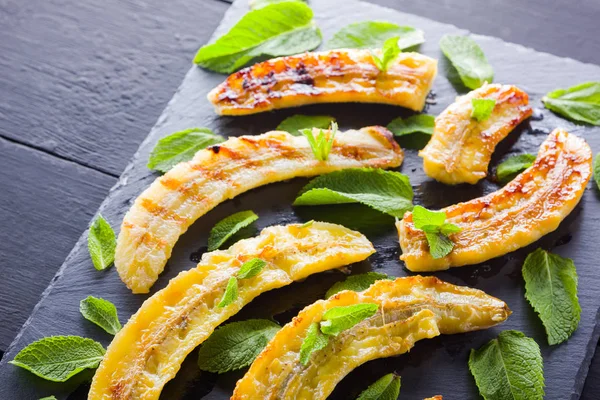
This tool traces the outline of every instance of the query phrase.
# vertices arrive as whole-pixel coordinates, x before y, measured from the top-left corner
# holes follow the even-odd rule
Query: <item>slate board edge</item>
[[[130,160],[117,182],[110,190],[108,195],[99,208],[94,218],[105,210],[117,190],[128,184],[129,179],[134,177],[129,174],[135,163],[139,159],[143,149],[151,142],[156,142],[159,138],[158,133],[166,115],[168,115],[171,105],[177,98],[179,94],[179,88],[161,114],[148,135],[142,142]],[[85,230],[59,269],[49,285],[44,291],[29,317],[23,325],[6,351],[0,365],[4,365],[14,357],[13,351],[23,334],[45,299],[51,293],[56,281],[60,278],[70,261],[82,246],[87,246],[87,236],[88,230]],[[476,34],[451,24],[434,21],[438,24],[456,29],[476,39],[481,40],[500,43],[515,48],[515,51],[532,51],[542,56],[578,64],[597,67],[597,65],[576,60],[570,57],[557,56],[550,53],[538,51],[530,47],[505,41],[491,36]],[[575,392],[572,398],[576,400],[580,396],[600,334],[600,309],[596,316],[596,324],[591,341],[588,345],[588,350],[579,370],[577,382],[575,382]],[[233,19],[236,8],[247,8],[247,0],[235,0],[231,7],[227,10],[220,24],[210,38],[209,43],[224,33],[228,26],[227,21]],[[385,10],[392,10],[396,13],[407,14],[401,11],[358,0],[356,1],[374,8]],[[416,18],[426,22],[435,20],[410,14],[412,18]],[[188,75],[193,73],[197,67],[193,65],[183,79],[184,83]],[[117,224],[112,223],[114,229],[118,232]]]

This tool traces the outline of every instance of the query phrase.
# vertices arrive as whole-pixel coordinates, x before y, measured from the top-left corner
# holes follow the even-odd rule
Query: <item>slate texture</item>
[[[436,274],[440,278],[456,284],[474,286],[506,301],[514,313],[504,325],[486,331],[438,338],[420,343],[406,356],[371,362],[350,374],[338,387],[331,399],[352,399],[370,383],[387,372],[395,371],[403,377],[402,395],[408,398],[422,398],[442,393],[446,399],[477,399],[477,390],[467,368],[468,350],[482,345],[505,329],[519,329],[539,342],[545,360],[546,400],[578,399],[598,337],[598,321],[600,276],[597,272],[597,231],[600,224],[600,193],[591,183],[581,203],[556,231],[532,246],[483,264]],[[156,177],[144,167],[149,153],[159,138],[174,131],[194,126],[207,126],[224,135],[256,134],[272,129],[284,118],[298,112],[336,115],[342,129],[375,124],[386,124],[397,116],[411,114],[405,110],[386,106],[357,104],[314,106],[240,118],[218,118],[204,98],[209,90],[225,77],[193,67],[165,111],[99,210],[116,228],[134,198]],[[77,334],[94,338],[108,345],[110,337],[79,316],[78,301],[89,295],[101,296],[116,303],[123,323],[148,296],[131,296],[113,269],[100,272],[94,270],[87,254],[85,232],[0,364],[0,398],[36,398],[51,394],[64,399],[79,382],[59,385],[45,382],[7,363],[25,345],[44,336],[60,334]],[[374,270],[398,276],[407,275],[400,262],[396,234],[391,220],[360,206],[293,208],[289,205],[306,180],[294,180],[257,189],[221,205],[203,217],[179,240],[166,270],[152,290],[158,290],[180,271],[194,267],[194,261],[206,244],[208,232],[214,223],[235,211],[252,209],[260,215],[257,227],[314,219],[325,219],[346,224],[367,234],[379,252],[353,269],[354,273]],[[512,133],[497,149],[491,168],[510,153],[535,152],[551,129],[560,126],[586,138],[596,153],[600,150],[600,129],[575,125],[541,108],[540,98],[549,90],[600,78],[600,67],[536,52],[489,37],[475,36],[496,71],[495,81],[519,85],[529,93],[536,111],[535,116]],[[524,299],[520,267],[525,256],[539,246],[575,260],[580,280],[579,296],[582,308],[580,328],[567,343],[552,348],[547,345],[542,325]],[[360,2],[336,0],[311,2],[317,23],[323,31],[326,40],[343,24],[368,19],[382,19],[422,28],[428,41],[419,49],[422,53],[441,58],[437,43],[444,33],[467,33],[455,27]],[[332,283],[344,277],[338,273],[328,273],[262,296],[243,310],[237,319],[253,316],[273,316],[284,324],[303,306],[321,297]],[[491,192],[499,187],[489,179],[475,186],[447,187],[427,179],[415,151],[409,151],[401,171],[409,175],[415,190],[416,202],[430,208],[441,207]],[[163,393],[165,399],[197,398],[224,399],[229,397],[239,372],[219,376],[197,373],[193,352],[179,374]],[[437,115],[465,89],[449,82],[445,74],[446,61],[440,60],[440,74],[434,86],[432,101],[425,111]],[[246,10],[246,1],[239,0],[227,13],[216,34],[224,33]],[[84,386],[71,398],[85,398]]]

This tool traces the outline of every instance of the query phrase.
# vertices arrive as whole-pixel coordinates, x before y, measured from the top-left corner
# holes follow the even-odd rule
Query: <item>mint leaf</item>
[[[277,126],[276,130],[281,131],[285,131],[295,136],[302,134],[301,130],[314,128],[321,129],[327,129],[336,120],[333,117],[324,115],[301,115],[297,114],[289,117],[284,120]]]
[[[594,178],[598,187],[599,190],[600,188],[600,153],[596,155],[594,166]]]
[[[179,163],[191,160],[198,151],[212,145],[225,141],[224,137],[214,134],[209,128],[192,128],[177,132],[160,139],[152,151],[147,164],[148,168],[165,173]]]
[[[32,343],[20,351],[10,363],[23,368],[44,379],[56,382],[63,382],[87,368],[97,368],[104,355],[105,351],[101,344],[89,339],[76,336],[54,336],[41,339]]]
[[[233,322],[216,329],[212,335],[203,343],[198,352],[198,367],[202,370],[217,373],[222,373],[243,368],[251,364],[260,353],[279,330],[280,326],[271,321],[262,319],[252,319],[239,322]]]
[[[293,205],[300,206],[331,204],[362,203],[382,212],[401,218],[405,212],[412,208],[413,191],[407,176],[397,172],[365,168],[357,168],[338,171],[320,176],[310,181],[300,192]]]
[[[438,227],[444,224],[446,219],[446,215],[444,211],[432,211],[425,208],[417,204],[413,209],[413,223],[415,228],[423,230],[423,228],[427,226],[431,226]]]
[[[386,72],[388,68],[390,63],[401,53],[401,49],[398,47],[398,43],[399,37],[393,37],[386,40],[382,48],[382,59],[372,52],[371,54],[374,62],[380,71]]]
[[[323,314],[323,320],[320,324],[321,332],[325,334],[335,336],[344,331],[351,328],[362,321],[374,315],[377,311],[379,307],[377,304],[369,303],[364,304],[357,304],[346,306],[335,307],[328,310]]]
[[[406,148],[420,149],[425,146],[434,132],[435,122],[435,117],[427,114],[418,114],[404,119],[400,117],[393,120],[387,125],[387,129],[391,131],[396,137],[399,137],[399,141],[402,146]]]
[[[307,332],[307,334],[302,343],[300,351],[300,361],[305,367],[308,363],[312,354],[313,353],[322,349],[326,347],[330,338],[319,331],[319,324],[315,322],[311,324]]]
[[[114,262],[116,245],[116,239],[114,231],[106,220],[99,214],[90,227],[88,234],[88,248],[94,267],[98,270],[104,270]]]
[[[264,260],[258,258],[254,258],[246,262],[241,266],[239,271],[237,275],[238,279],[248,279],[258,275],[267,264]]]
[[[506,183],[512,180],[520,173],[531,166],[532,166],[537,156],[530,154],[519,154],[509,158],[505,161],[498,165],[496,170],[496,174],[498,181],[502,183]]]
[[[302,129],[300,132],[307,138],[308,142],[311,147],[313,154],[317,160],[322,161],[326,161],[331,150],[333,144],[334,138],[337,133],[338,128],[337,123],[333,122],[332,121],[331,126],[327,134],[322,130],[320,130],[316,138],[313,133],[313,129]]]
[[[558,89],[547,94],[542,100],[546,108],[563,116],[569,119],[594,125],[600,125],[600,82],[588,82],[565,89]]]
[[[251,224],[259,218],[252,210],[248,210],[235,213],[221,220],[211,229],[208,240],[208,251],[213,251],[219,248],[233,235]]]
[[[497,339],[492,340],[478,350],[472,349],[469,358],[469,369],[474,377],[480,393],[485,400],[533,400],[542,399],[544,395],[544,385],[543,362],[539,347],[536,342],[519,331],[510,330],[501,332]]]
[[[41,398],[38,400],[57,400],[57,398],[55,396],[51,395],[52,396],[43,397],[45,398]]]
[[[429,245],[430,253],[434,259],[442,258],[449,254],[452,250],[455,244],[445,235],[440,232],[429,232],[425,231],[426,238]]]
[[[304,229],[302,228],[306,228],[312,226],[315,221],[314,220],[310,220],[306,222],[299,226],[299,228]]]
[[[457,35],[444,35],[439,44],[442,51],[456,69],[463,83],[467,88],[476,89],[483,85],[486,82],[490,83],[493,81],[494,73],[483,52],[476,42],[469,37]]]
[[[326,43],[325,48],[330,49],[348,48],[367,49],[382,48],[385,41],[393,37],[399,37],[398,46],[403,50],[420,44],[425,41],[423,31],[407,26],[400,26],[393,23],[381,21],[365,21],[347,25],[339,31]]]
[[[432,211],[418,205],[413,208],[413,223],[416,229],[424,231],[430,249],[430,253],[434,259],[443,258],[452,251],[454,244],[448,235],[460,232],[461,228],[453,224],[445,222],[446,218],[445,212],[441,211]]]
[[[525,296],[539,316],[545,328],[550,346],[558,344],[568,339],[577,328],[580,320],[581,308],[578,301],[577,294],[578,279],[575,266],[572,260],[555,255],[541,249],[538,249],[528,255],[525,260],[522,272],[525,282]]]
[[[487,120],[490,116],[494,108],[496,103],[496,99],[489,99],[475,98],[471,100],[472,106],[472,110],[471,117],[479,122]]]
[[[91,296],[89,296],[80,302],[80,311],[83,317],[97,325],[110,334],[115,335],[122,327],[119,321],[116,307],[109,301]]]
[[[371,385],[358,396],[357,400],[397,400],[400,392],[401,382],[401,377],[393,373],[391,373],[384,376]]]
[[[231,73],[240,68],[255,58],[264,56],[269,58],[290,55],[312,50],[319,46],[322,38],[320,30],[312,23],[313,13],[309,6],[300,1],[285,1],[270,4],[246,13],[229,32],[219,38],[213,43],[206,45],[199,49],[194,59],[194,63],[211,70],[222,73]]]
[[[379,280],[386,279],[392,279],[388,275],[380,273],[374,272],[367,272],[367,273],[355,275],[350,276],[343,281],[335,283],[326,293],[325,298],[328,298],[343,290],[350,290],[358,292],[365,290],[371,286],[375,282]]]
[[[231,277],[228,282],[223,296],[221,300],[217,306],[221,308],[229,305],[235,301],[238,297],[238,282],[236,277]]]

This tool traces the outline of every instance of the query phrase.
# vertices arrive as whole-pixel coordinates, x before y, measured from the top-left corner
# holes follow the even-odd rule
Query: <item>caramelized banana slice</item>
[[[374,63],[370,50],[352,49],[343,49],[323,52],[312,52],[291,56],[272,59],[243,69],[231,75],[227,79],[208,94],[208,98],[213,104],[217,113],[221,115],[247,115],[277,109],[320,103],[340,103],[351,102],[380,103],[401,106],[417,111],[422,111],[427,96],[437,72],[437,60],[417,53],[401,53],[390,65],[386,72],[380,71]],[[381,50],[373,51],[381,57]]]
[[[487,175],[488,165],[497,144],[503,139],[521,122],[532,115],[532,109],[529,105],[527,94],[514,86],[509,85],[487,84],[459,98],[436,118],[434,134],[425,148],[418,153],[424,160],[424,170],[427,175],[443,183],[450,184],[468,183],[474,184]],[[483,121],[479,122],[471,117],[472,108],[471,99],[496,99],[496,104],[489,118]]]
[[[409,351],[418,340],[435,337],[440,334],[462,333],[490,327],[502,322],[511,314],[505,303],[478,290],[446,283],[434,277],[416,276],[376,282],[364,292],[343,291],[326,300],[319,301],[307,307],[277,333],[251,366],[243,378],[238,381],[232,399],[238,400],[245,399],[326,399],[338,382],[351,371],[369,360],[399,355]],[[353,305],[360,303],[374,303],[380,306],[378,313],[336,336],[330,336],[326,347],[313,353],[306,367],[300,361],[300,348],[309,328],[313,322],[320,322],[324,313],[333,307]]]
[[[263,185],[296,177],[308,177],[347,168],[366,167],[384,168],[400,166],[404,155],[390,132],[382,127],[368,127],[363,129],[338,133],[327,161],[316,160],[306,138],[302,136],[293,136],[284,132],[271,132],[256,136],[242,136],[197,152],[192,161],[179,164],[158,179],[139,196],[124,218],[117,243],[115,265],[122,280],[135,293],[147,293],[162,271],[179,236],[184,233],[193,222],[222,202],[249,190]]]
[[[217,326],[239,311],[242,307],[263,292],[282,287],[313,274],[364,260],[375,251],[372,245],[362,234],[334,224],[316,222],[307,227],[297,224],[265,228],[258,237],[239,241],[227,250],[206,253],[196,268],[179,274],[167,287],[146,300],[139,310],[115,337],[94,377],[89,396],[90,400],[149,399],[158,399],[163,386],[174,377],[186,356],[196,347],[209,337]],[[243,263],[254,258],[259,258],[267,262],[267,266],[255,277],[238,281],[239,290],[238,299],[223,308],[218,306],[230,278],[235,275]]]
[[[463,230],[450,236],[455,245],[451,253],[441,259],[432,259],[424,233],[413,226],[412,213],[408,212],[401,221],[396,223],[402,250],[401,258],[410,271],[431,271],[447,269],[453,267],[480,263],[513,251],[530,244],[544,235],[557,229],[560,223],[577,205],[591,176],[592,164],[592,156],[591,149],[584,140],[561,129],[555,129],[542,145],[534,164],[501,189],[486,196],[445,208],[448,222],[458,225]]]

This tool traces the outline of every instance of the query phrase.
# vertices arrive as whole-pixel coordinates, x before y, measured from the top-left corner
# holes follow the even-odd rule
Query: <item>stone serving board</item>
[[[597,269],[600,258],[600,192],[591,182],[580,204],[558,229],[531,246],[482,264],[436,273],[437,277],[455,284],[475,287],[506,301],[514,313],[505,324],[485,331],[442,337],[419,342],[410,353],[398,357],[372,361],[355,370],[338,385],[331,399],[351,399],[384,374],[394,371],[402,376],[402,399],[420,399],[438,394],[449,400],[478,398],[478,392],[467,366],[470,348],[478,348],[503,330],[516,329],[535,339],[542,349],[546,384],[546,399],[559,400],[579,398],[598,339],[600,274]],[[18,351],[34,340],[50,335],[79,335],[92,338],[108,346],[111,337],[79,315],[79,301],[89,295],[106,298],[116,304],[122,323],[135,312],[148,295],[132,295],[119,279],[115,270],[95,271],[89,258],[85,231],[0,363],[0,399],[35,399],[53,394],[58,398],[85,399],[92,371],[87,371],[62,384],[47,382],[8,363]],[[216,116],[206,98],[208,91],[223,80],[225,76],[192,67],[177,92],[99,210],[116,229],[134,199],[158,176],[145,168],[149,153],[160,138],[178,130],[198,126],[206,126],[223,135],[259,134],[275,128],[282,119],[296,113],[334,115],[342,129],[389,123],[395,117],[412,115],[408,110],[390,106],[357,104],[322,105],[236,118]],[[377,253],[364,262],[353,266],[352,274],[373,270],[396,276],[410,275],[399,260],[399,248],[393,219],[360,205],[350,205],[294,208],[290,204],[307,180],[297,179],[256,189],[224,203],[200,219],[179,241],[165,271],[153,288],[152,293],[164,287],[179,272],[193,267],[206,247],[208,231],[216,222],[234,212],[251,209],[261,216],[255,227],[244,232],[251,235],[266,226],[316,219],[342,223],[367,235],[374,243]],[[542,108],[541,98],[548,91],[591,80],[600,80],[600,67],[537,52],[493,38],[473,35],[495,68],[495,82],[516,84],[528,92],[535,110],[534,116],[516,129],[496,150],[490,169],[510,154],[534,152],[553,128],[562,127],[585,138],[596,154],[600,149],[600,129],[571,123]],[[541,323],[525,299],[521,266],[526,255],[539,246],[574,260],[579,277],[579,298],[582,309],[580,327],[567,342],[557,346],[549,346]],[[342,25],[365,20],[385,20],[422,29],[428,41],[418,49],[422,53],[440,59],[440,70],[425,112],[437,115],[465,90],[456,80],[456,73],[442,56],[437,43],[443,34],[468,34],[456,27],[354,0],[311,1],[316,21],[327,41]],[[256,317],[273,318],[282,324],[287,322],[303,307],[322,297],[331,284],[344,278],[341,272],[329,272],[263,295],[247,306],[234,320]],[[432,209],[479,197],[499,188],[490,177],[476,185],[445,186],[426,177],[416,150],[406,150],[406,159],[399,171],[409,175],[415,192],[415,202]],[[197,371],[194,351],[188,358],[176,378],[168,384],[161,399],[227,399],[244,371],[215,375]],[[223,35],[247,10],[247,0],[237,0],[230,9],[214,36]]]

